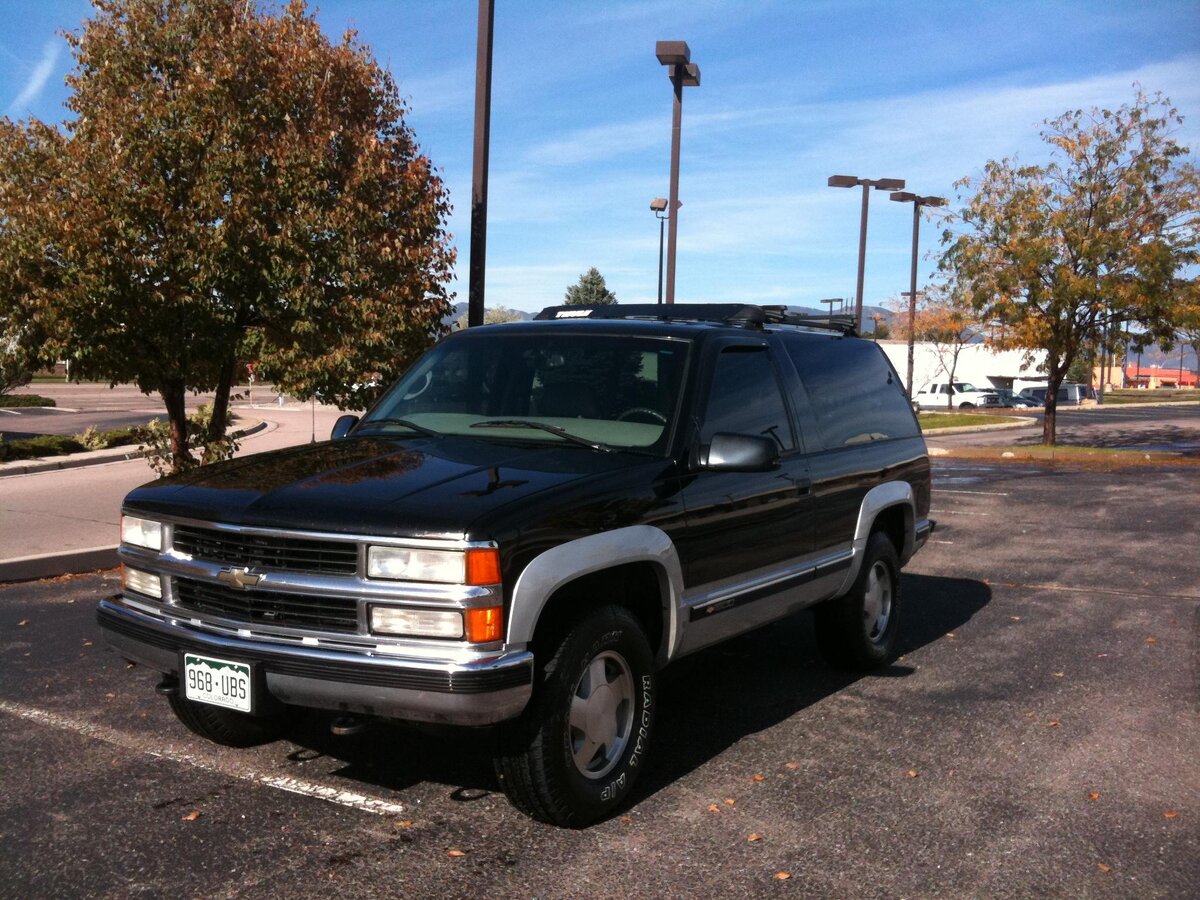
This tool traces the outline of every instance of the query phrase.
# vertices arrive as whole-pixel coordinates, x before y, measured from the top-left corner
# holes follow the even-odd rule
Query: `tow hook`
[[[332,721],[330,725],[330,730],[332,734],[339,736],[354,736],[360,734],[367,728],[367,722],[363,719],[352,716],[339,716]]]
[[[178,681],[176,677],[167,675],[163,677],[161,681],[155,686],[155,692],[162,696],[176,696],[178,693]]]

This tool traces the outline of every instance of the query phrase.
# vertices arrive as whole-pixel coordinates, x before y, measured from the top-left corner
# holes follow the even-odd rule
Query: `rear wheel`
[[[293,707],[283,707],[268,715],[254,715],[191,701],[177,693],[167,696],[170,707],[178,719],[193,733],[219,744],[235,747],[248,747],[275,741],[287,733],[299,717],[301,711]]]
[[[504,729],[494,767],[505,793],[516,808],[538,820],[561,826],[581,827],[615,810],[628,794],[645,763],[652,732],[656,701],[653,658],[642,628],[630,612],[620,607],[604,607],[590,614],[559,641],[540,672],[533,699],[525,714]]]
[[[852,587],[845,595],[823,603],[814,610],[818,648],[826,661],[837,668],[859,670],[873,668],[889,662],[894,652],[898,630],[898,615],[900,604],[900,566],[895,546],[883,532],[873,532],[868,540],[861,568]]]

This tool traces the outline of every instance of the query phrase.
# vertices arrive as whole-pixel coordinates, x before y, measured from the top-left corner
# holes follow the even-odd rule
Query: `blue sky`
[[[671,87],[653,52],[656,39],[687,40],[702,71],[702,86],[685,90],[682,142],[677,301],[816,304],[821,297],[854,297],[861,192],[826,187],[829,174],[906,178],[909,191],[955,198],[954,180],[978,173],[986,159],[1014,156],[1033,163],[1046,155],[1037,133],[1041,120],[1075,107],[1117,106],[1134,98],[1134,83],[1169,96],[1186,118],[1180,140],[1200,151],[1200,2],[967,2],[824,2],[820,0],[577,2],[573,0],[496,0],[486,302],[532,311],[561,301],[565,287],[595,265],[622,302],[655,301],[659,228],[647,204],[668,189]],[[457,299],[467,299],[476,1],[463,0],[326,0],[317,15],[331,37],[352,26],[393,74],[412,108],[408,121],[448,184],[455,210],[449,228],[459,249]],[[0,0],[0,114],[60,121],[72,57],[58,31],[79,29],[91,7],[80,0]],[[879,303],[908,287],[912,206],[888,202],[886,192],[871,192],[865,302]],[[922,225],[921,254],[936,247],[937,225]],[[923,257],[919,272],[923,283],[934,264]]]

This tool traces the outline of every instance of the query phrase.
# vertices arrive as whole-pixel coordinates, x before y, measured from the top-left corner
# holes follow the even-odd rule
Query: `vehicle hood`
[[[392,439],[364,436],[253,455],[159,480],[137,488],[125,498],[126,510],[247,526],[288,528],[338,533],[423,537],[468,536],[503,519],[503,509],[519,503],[525,506],[533,495],[574,495],[577,484],[616,475],[634,467],[662,468],[667,462],[631,454],[594,452],[585,448],[533,445],[522,447],[468,439],[444,438]]]

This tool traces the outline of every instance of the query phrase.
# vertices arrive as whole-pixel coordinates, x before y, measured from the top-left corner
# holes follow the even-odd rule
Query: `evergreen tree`
[[[587,272],[581,275],[578,283],[567,288],[565,295],[565,304],[570,305],[610,305],[618,302],[615,293],[607,289],[605,280],[596,267],[591,267]]]

